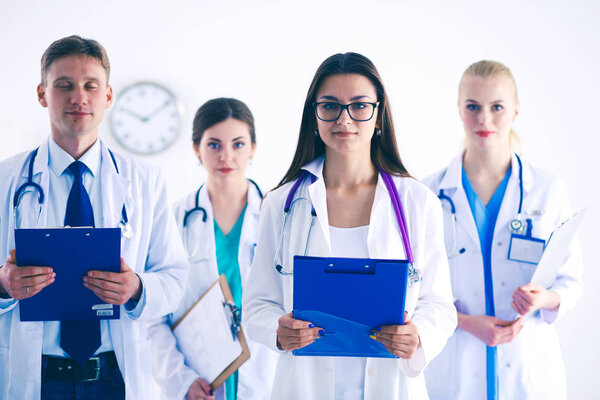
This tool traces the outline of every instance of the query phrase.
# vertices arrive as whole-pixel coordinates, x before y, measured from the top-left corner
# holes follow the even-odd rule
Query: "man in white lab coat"
[[[160,317],[175,309],[183,292],[183,282],[189,268],[166,197],[165,185],[158,171],[144,166],[130,158],[112,153],[98,138],[98,127],[113,100],[113,92],[108,82],[110,66],[106,52],[97,41],[71,36],[55,41],[42,56],[42,79],[37,89],[39,103],[50,111],[50,137],[36,150],[15,156],[0,163],[0,257],[4,262],[0,269],[0,399],[102,398],[147,399],[151,397],[151,363],[149,343],[145,320]],[[121,227],[121,273],[90,271],[80,282],[105,302],[120,306],[120,318],[89,325],[68,321],[20,322],[19,301],[36,295],[62,277],[49,266],[16,266],[14,229],[71,225],[71,215],[83,215],[80,225],[100,227]]]

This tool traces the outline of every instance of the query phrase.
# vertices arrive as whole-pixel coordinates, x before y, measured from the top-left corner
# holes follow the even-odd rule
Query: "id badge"
[[[514,234],[511,235],[511,240],[508,255],[509,260],[528,263],[537,265],[541,259],[545,246],[545,240],[526,235]]]

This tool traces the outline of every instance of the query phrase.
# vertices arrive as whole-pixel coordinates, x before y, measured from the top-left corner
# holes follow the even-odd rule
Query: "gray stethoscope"
[[[438,197],[441,201],[446,201],[449,203],[450,207],[452,223],[452,230],[453,234],[452,238],[452,246],[450,250],[447,249],[449,258],[453,258],[467,251],[463,248],[457,250],[458,245],[457,241],[456,220],[456,210],[454,202],[449,196],[444,193],[444,189],[440,189]],[[519,171],[519,204],[516,218],[509,222],[509,227],[514,233],[518,233],[522,231],[524,227],[522,219],[523,191],[523,180],[522,175],[523,171],[522,162],[519,156],[515,154],[518,163]],[[527,222],[531,224],[530,220]]]
[[[42,206],[45,199],[45,195],[42,187],[33,181],[33,168],[35,159],[39,149],[39,147],[30,153],[29,158],[28,172],[27,181],[17,188],[13,200],[14,219],[15,227],[17,227],[17,218],[18,210],[22,197],[26,193],[28,188],[32,188],[38,195],[38,221],[41,214]],[[133,231],[131,225],[128,220],[125,204],[124,203],[122,210],[122,218],[119,224],[123,236],[128,239],[133,237]],[[117,174],[119,174],[119,171],[116,160],[111,150],[107,149],[110,155]]]
[[[308,246],[310,241],[311,233],[315,224],[317,214],[309,199],[305,197],[299,197],[294,199],[296,193],[301,183],[309,176],[312,184],[316,181],[316,177],[304,169],[302,173],[297,179],[288,194],[284,207],[284,219],[281,232],[279,238],[278,249],[275,255],[273,264],[276,271],[282,275],[293,275],[293,272],[288,272],[283,269],[283,245],[285,229],[293,207],[297,203],[302,200],[308,201],[311,206],[311,221],[304,249],[304,255],[307,255]],[[390,175],[380,169],[379,172],[388,190],[390,196],[400,231],[406,255],[409,262],[408,275],[408,284],[410,288],[414,283],[422,281],[421,272],[414,264],[414,260],[407,227],[406,219],[400,197]]]

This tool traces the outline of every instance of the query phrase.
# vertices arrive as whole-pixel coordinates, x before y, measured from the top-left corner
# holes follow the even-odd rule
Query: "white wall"
[[[524,141],[524,156],[531,162],[563,177],[575,208],[589,204],[588,217],[580,231],[586,263],[586,292],[577,309],[558,323],[572,399],[600,398],[594,380],[600,367],[600,353],[594,339],[600,337],[600,329],[595,306],[600,305],[599,276],[592,249],[597,248],[599,213],[594,201],[600,198],[596,164],[599,104],[600,30],[597,25],[600,3],[589,1],[421,1],[322,1],[282,2],[222,1],[113,1],[99,2],[63,1],[41,1],[1,2],[0,13],[0,159],[35,146],[48,135],[48,115],[36,102],[35,87],[39,79],[39,58],[51,41],[74,33],[99,40],[106,47],[113,66],[111,82],[116,91],[138,80],[153,80],[168,86],[179,96],[186,109],[180,139],[164,153],[143,159],[162,168],[167,178],[172,201],[197,188],[203,176],[190,148],[191,123],[195,109],[208,99],[219,96],[234,96],[246,102],[256,115],[259,149],[249,172],[264,188],[270,188],[278,181],[289,164],[297,138],[302,106],[311,78],[320,62],[335,52],[356,51],[367,55],[379,67],[391,99],[401,153],[411,173],[420,178],[444,166],[461,147],[463,134],[456,107],[458,81],[466,65],[483,58],[501,60],[513,70],[520,93],[521,111],[515,127]],[[100,136],[116,151],[125,151],[116,144],[104,122]]]

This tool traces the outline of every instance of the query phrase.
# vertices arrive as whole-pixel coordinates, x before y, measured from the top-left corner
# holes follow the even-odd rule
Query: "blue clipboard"
[[[292,351],[295,356],[335,356],[397,358],[384,347],[381,343],[370,338],[368,332],[382,325],[403,325],[409,261],[404,260],[366,259],[294,256],[293,302],[293,318],[308,321],[325,330],[325,335],[308,346]]]
[[[90,270],[98,270],[120,272],[120,250],[121,230],[117,228],[78,228],[15,229],[16,261],[18,266],[51,266],[56,274],[56,281],[32,297],[19,301],[21,321],[54,321],[109,319],[119,319],[121,307],[106,303],[84,286],[82,278]]]

